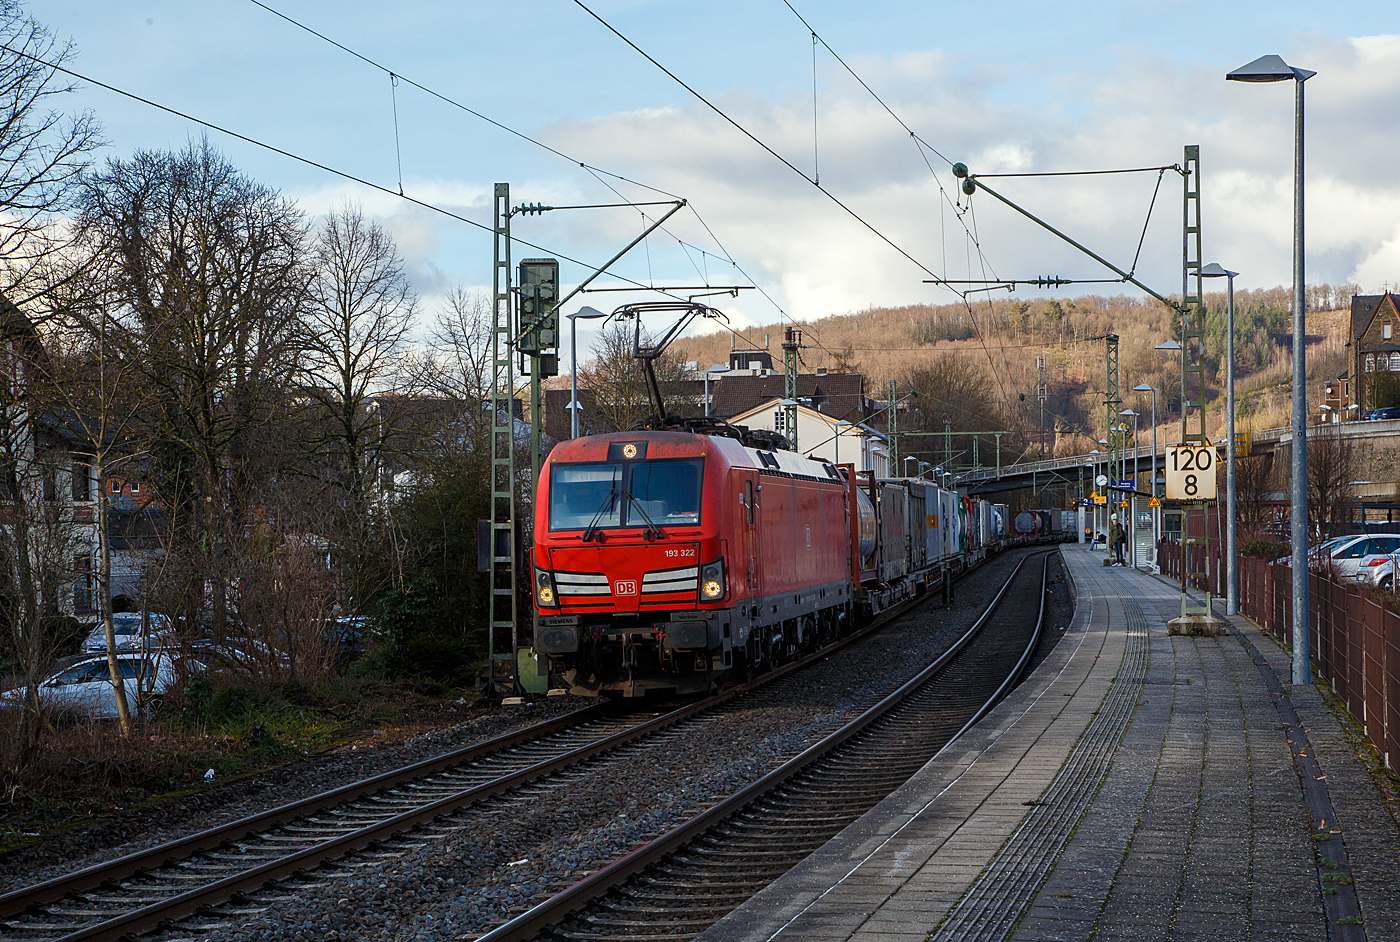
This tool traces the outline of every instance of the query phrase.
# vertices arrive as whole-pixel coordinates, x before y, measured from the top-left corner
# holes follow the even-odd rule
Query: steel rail
[[[55,938],[72,942],[80,940],[120,939],[173,922],[374,843],[448,813],[575,765],[723,704],[783,678],[866,637],[930,597],[929,592],[892,606],[863,628],[827,646],[734,687],[573,750],[295,852]],[[0,896],[0,920],[7,920],[51,903],[178,863],[200,853],[276,829],[281,825],[382,791],[624,710],[626,701],[608,701],[507,734],[204,831]]]
[[[685,845],[782,784],[871,725],[936,675],[971,642],[993,615],[1025,563],[1034,553],[1023,556],[976,622],[942,655],[904,684],[838,730],[733,795],[523,913],[477,938],[476,942],[520,942],[530,939]],[[978,712],[978,720],[997,703],[1026,666],[1039,642],[1045,607],[1044,595],[1045,575],[1043,575],[1039,618],[1033,637],[1010,674]],[[974,724],[975,720],[965,724],[943,750]]]
[[[136,872],[153,870],[197,853],[268,830],[311,813],[368,796],[382,790],[593,720],[602,718],[617,710],[616,703],[600,703],[559,717],[353,783],[103,863],[0,896],[0,919],[12,918],[37,905],[61,899],[70,894],[84,892]]]

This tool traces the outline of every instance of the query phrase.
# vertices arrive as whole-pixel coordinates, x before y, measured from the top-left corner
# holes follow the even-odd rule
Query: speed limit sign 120
[[[1167,453],[1165,479],[1167,500],[1196,501],[1213,500],[1217,497],[1216,476],[1216,449],[1209,445],[1176,445],[1169,448]]]

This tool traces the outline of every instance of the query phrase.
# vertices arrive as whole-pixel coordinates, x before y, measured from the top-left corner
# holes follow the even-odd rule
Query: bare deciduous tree
[[[1273,455],[1252,455],[1236,459],[1236,490],[1239,519],[1245,533],[1254,536],[1260,535],[1268,518],[1269,501],[1275,489],[1273,477]],[[1223,469],[1218,469],[1223,487]]]
[[[993,382],[983,370],[956,356],[943,355],[914,371],[907,378],[907,387],[919,393],[899,420],[910,431],[944,432],[946,420],[951,431],[986,431],[1007,428],[1006,421],[996,403],[996,392]],[[948,447],[959,464],[971,464],[971,440],[965,436],[955,436],[948,443],[935,437],[917,439],[920,445],[904,448],[906,454],[921,452],[940,460]],[[985,435],[978,449],[978,457],[984,464],[995,463],[995,438]],[[1009,436],[1003,436],[1001,442],[1003,449],[1002,461],[1016,458],[1017,446]]]
[[[633,354],[636,338],[634,325],[622,322],[603,330],[592,349],[593,359],[580,370],[579,386],[592,390],[596,398],[597,413],[607,427],[596,431],[623,431],[654,414],[641,363]],[[699,408],[694,395],[678,394],[677,383],[688,378],[679,355],[669,349],[654,361],[653,368],[662,394],[667,397],[667,410],[678,415],[695,414]],[[642,344],[650,343],[643,330]]]
[[[1308,514],[1310,531],[1317,539],[1325,539],[1334,533],[1336,526],[1349,518],[1352,504],[1349,486],[1355,477],[1357,464],[1352,439],[1341,436],[1339,427],[1334,425],[1319,425],[1309,432],[1306,457]]]
[[[280,438],[266,433],[272,421],[286,414],[305,334],[302,319],[308,279],[306,222],[296,206],[241,173],[204,140],[175,153],[141,152],[126,161],[114,160],[85,180],[80,201],[79,232],[103,279],[106,306],[125,327],[122,339],[142,373],[153,452],[152,468],[170,521],[173,547],[194,559],[197,577],[185,609],[190,625],[196,621],[206,586],[211,590],[211,617],[216,634],[225,626],[228,577],[226,524],[242,525],[259,480],[288,458],[288,450],[266,447]]]
[[[49,432],[50,416],[40,416],[47,403],[34,392],[47,354],[31,321],[0,295],[0,339],[6,354],[0,378],[0,520],[0,607],[8,632],[7,644],[27,689],[19,715],[14,762],[23,765],[32,755],[46,721],[37,686],[58,652],[50,620],[62,611],[61,593],[72,584],[75,556],[90,561],[91,548],[79,541],[72,508],[63,486],[69,473],[68,456]]]
[[[45,27],[27,14],[19,0],[0,0],[0,63],[0,211],[0,290],[22,308],[47,287],[43,272],[51,256],[68,242],[64,227],[54,221],[54,214],[69,208],[73,186],[88,164],[91,153],[103,143],[97,121],[88,111],[66,116],[53,107],[56,99],[73,90],[74,84],[62,78],[49,64],[65,64],[74,54],[73,44],[57,40]]]
[[[366,499],[365,475],[390,437],[382,433],[387,417],[382,406],[372,411],[368,408],[372,394],[389,389],[401,369],[406,337],[418,303],[390,235],[356,208],[347,205],[327,215],[315,239],[312,261],[314,268],[306,314],[305,379],[302,391],[319,407],[326,429],[316,444],[332,458],[352,513],[362,515]]]

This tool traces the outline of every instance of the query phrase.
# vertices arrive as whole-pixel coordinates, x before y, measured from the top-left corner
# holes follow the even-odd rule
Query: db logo
[[[616,581],[614,584],[614,594],[618,596],[630,596],[639,594],[636,581]]]

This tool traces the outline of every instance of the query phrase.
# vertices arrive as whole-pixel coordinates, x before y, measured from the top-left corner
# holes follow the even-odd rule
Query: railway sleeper
[[[580,930],[573,930],[565,928],[555,928],[550,930],[551,937],[579,942],[614,942],[621,937],[615,935],[606,935]],[[629,933],[624,938],[629,942],[678,942],[678,936],[674,933]]]
[[[585,918],[592,928],[608,925],[620,928],[634,927],[645,928],[659,928],[658,922],[654,920],[645,921],[627,917],[626,913],[613,913],[606,911],[588,914]],[[710,926],[713,920],[707,919],[689,919],[675,918],[659,924],[671,929],[684,929],[688,931],[702,931]]]
[[[685,870],[677,870],[670,867],[661,870],[668,875],[694,879],[696,871],[720,871],[719,877],[732,878],[732,882],[752,882],[758,874],[782,875],[789,868],[781,864],[765,864],[756,860],[754,866],[745,868],[744,874],[735,874],[732,861],[718,860],[697,856],[676,857],[676,863],[684,865]]]

